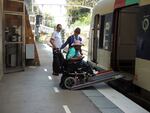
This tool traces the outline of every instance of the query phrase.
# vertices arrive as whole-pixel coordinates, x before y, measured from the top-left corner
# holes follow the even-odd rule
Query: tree
[[[77,5],[81,5],[85,6],[94,7],[94,5],[100,0],[67,0],[67,4],[71,5],[76,4]]]
[[[44,16],[44,22],[45,20],[44,24],[45,26],[50,27],[54,27],[54,17],[50,15],[47,13],[45,13]]]
[[[85,23],[90,21],[86,18],[89,18],[90,10],[91,9],[79,7],[67,7],[67,12],[69,16],[71,19],[69,24],[73,24],[78,20],[83,21],[81,22]],[[92,8],[98,1],[99,0],[67,0],[67,4],[70,5],[78,5],[87,6]]]

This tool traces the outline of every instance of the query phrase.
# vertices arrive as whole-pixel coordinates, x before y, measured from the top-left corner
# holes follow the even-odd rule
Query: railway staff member
[[[61,62],[62,56],[62,55],[60,51],[60,48],[62,44],[62,40],[61,33],[62,25],[60,24],[58,24],[56,28],[56,31],[53,32],[51,37],[50,40],[51,45],[52,43],[53,53],[53,61],[52,65],[53,69],[53,73],[51,74],[55,75],[59,75],[59,74],[61,70],[61,64],[62,60]]]

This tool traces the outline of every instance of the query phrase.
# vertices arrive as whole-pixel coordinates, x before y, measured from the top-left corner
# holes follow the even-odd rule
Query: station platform
[[[100,83],[80,90],[64,90],[60,88],[59,89],[59,84],[61,76],[53,76],[52,73],[52,50],[48,45],[44,44],[38,44],[38,49],[41,65],[42,66],[36,66],[38,67],[32,66],[26,67],[25,71],[24,72],[20,72],[8,74],[4,75],[3,79],[0,82],[0,113],[150,113],[117,91],[108,86],[108,85],[104,83]]]

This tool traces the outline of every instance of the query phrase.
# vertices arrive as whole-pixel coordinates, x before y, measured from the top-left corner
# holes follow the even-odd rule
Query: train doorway
[[[129,7],[123,8],[118,11],[117,14],[117,20],[115,27],[114,43],[112,43],[116,46],[113,46],[113,47],[115,54],[112,59],[115,61],[115,65],[112,65],[115,70],[120,71],[127,72],[133,74],[134,74],[135,68],[136,50],[136,43],[138,27],[137,25],[138,21],[137,15],[138,17],[138,6],[131,6]]]
[[[97,50],[98,44],[99,32],[100,20],[100,16],[98,15],[96,15],[94,21],[94,27],[93,31],[94,29],[93,40],[93,52],[92,57],[93,55],[92,61],[95,63],[97,63]]]

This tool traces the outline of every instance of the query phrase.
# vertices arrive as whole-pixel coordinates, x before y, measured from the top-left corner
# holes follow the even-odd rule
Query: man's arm
[[[82,50],[81,48],[80,50],[80,54],[83,55]],[[80,37],[79,38],[79,39],[82,43],[82,38]]]
[[[56,46],[54,42],[55,42],[55,39],[54,38],[50,38],[50,42],[53,48],[56,48]]]
[[[68,38],[64,44],[62,45],[60,49],[62,49],[66,47],[67,45],[67,43],[68,45],[70,41],[70,37],[68,37]]]
[[[49,42],[51,43],[52,47],[52,48],[56,48],[55,41],[55,33],[53,32]]]
[[[82,60],[84,57],[82,55],[74,58],[69,59],[74,62]]]
[[[82,50],[81,48],[80,50],[80,54],[83,55]]]

